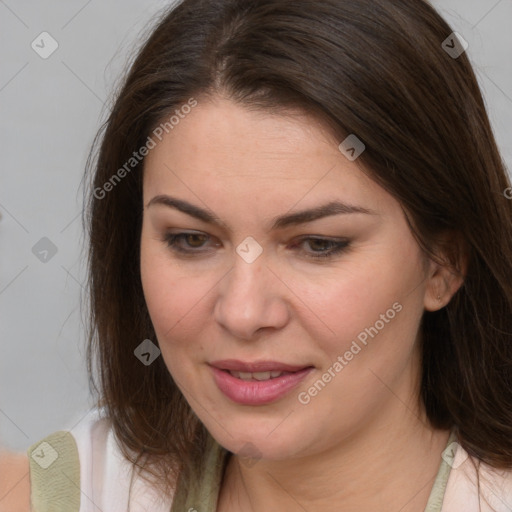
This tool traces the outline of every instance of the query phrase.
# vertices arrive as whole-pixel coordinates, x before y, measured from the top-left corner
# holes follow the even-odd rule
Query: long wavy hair
[[[435,312],[424,312],[421,324],[422,375],[420,399],[434,428],[456,429],[461,445],[473,456],[497,468],[512,468],[512,203],[504,194],[510,183],[493,134],[478,84],[466,52],[455,58],[441,47],[453,30],[427,1],[415,0],[182,0],[162,13],[123,76],[108,117],[96,136],[87,164],[88,186],[84,221],[90,239],[88,257],[88,364],[91,380],[126,456],[169,490],[176,475],[189,484],[203,459],[208,433],[182,395],[161,357],[146,367],[134,355],[135,348],[146,338],[158,343],[143,296],[139,256],[143,207],[142,188],[144,158],[132,159],[159,126],[194,97],[196,102],[221,93],[243,107],[276,113],[296,109],[321,119],[341,140],[354,132],[367,147],[358,160],[363,171],[401,203],[413,233],[426,256],[435,258],[432,249],[446,231],[464,242],[469,263],[463,284],[445,308]],[[449,263],[458,272],[456,253]]]

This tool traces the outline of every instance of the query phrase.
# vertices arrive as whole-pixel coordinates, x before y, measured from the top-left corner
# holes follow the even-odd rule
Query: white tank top
[[[79,477],[79,512],[171,512],[173,496],[163,496],[134,472],[133,466],[122,454],[109,422],[98,410],[93,410],[70,431],[78,449]],[[453,432],[446,446],[425,512],[512,512],[512,470],[497,470],[481,462],[479,472],[480,495],[478,487],[477,474],[473,463],[474,459],[457,443]],[[35,444],[28,450],[31,466],[31,480],[37,484],[37,490],[33,489],[41,504],[40,511],[69,512],[65,505],[55,506],[56,487],[61,486],[63,497],[69,490],[78,499],[78,490],[69,477],[63,478],[57,464],[54,480],[40,465],[48,465],[57,454],[59,440],[48,435],[49,445],[53,443],[57,450],[43,444],[45,440]],[[215,512],[215,499],[209,500],[204,512]],[[218,475],[208,482],[207,487],[214,486]],[[36,478],[36,472],[43,475],[43,480]],[[68,466],[78,467],[78,460]],[[44,481],[55,483],[47,486]],[[181,512],[190,512],[186,509]]]

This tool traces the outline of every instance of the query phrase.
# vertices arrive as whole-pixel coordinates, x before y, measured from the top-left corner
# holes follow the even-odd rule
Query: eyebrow
[[[313,208],[279,216],[274,218],[271,230],[281,229],[286,227],[304,224],[310,222],[329,216],[341,214],[357,214],[380,215],[375,211],[368,208],[348,204],[338,201],[332,201],[330,202]],[[157,195],[150,200],[146,206],[148,208],[153,205],[157,204],[166,206],[180,211],[206,223],[217,225],[231,232],[229,227],[217,216],[211,210],[201,208],[184,200],[167,195]]]

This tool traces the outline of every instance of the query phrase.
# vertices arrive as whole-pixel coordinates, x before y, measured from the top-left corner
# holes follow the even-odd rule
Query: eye
[[[341,239],[333,239],[318,237],[303,237],[297,245],[301,246],[306,242],[313,251],[305,251],[307,258],[330,258],[346,250],[350,244],[349,240]]]
[[[204,249],[207,243],[212,238],[208,235],[201,232],[188,232],[170,233],[164,235],[163,240],[172,251],[181,255],[193,257],[211,251],[208,249]],[[345,239],[334,239],[308,236],[300,239],[291,246],[292,250],[305,244],[309,245],[310,251],[302,249],[298,252],[303,252],[306,258],[317,259],[324,259],[331,258],[347,249],[351,243]],[[214,247],[218,247],[220,243],[214,243]]]
[[[189,255],[200,252],[204,253],[204,250],[199,251],[204,245],[210,238],[207,234],[199,232],[183,232],[179,233],[166,233],[163,240],[172,250],[178,253]]]

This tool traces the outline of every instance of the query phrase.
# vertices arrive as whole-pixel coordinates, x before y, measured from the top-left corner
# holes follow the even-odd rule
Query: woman
[[[441,511],[511,510],[512,500],[512,347],[512,210],[504,192],[510,185],[495,142],[475,77],[461,41],[428,3],[420,0],[259,0],[184,0],[162,18],[132,65],[102,133],[97,161],[89,161],[93,170],[88,207],[91,315],[89,370],[98,369],[100,409],[72,432],[55,433],[28,449],[30,465],[31,499],[34,510],[109,510],[268,511],[366,510]]]

